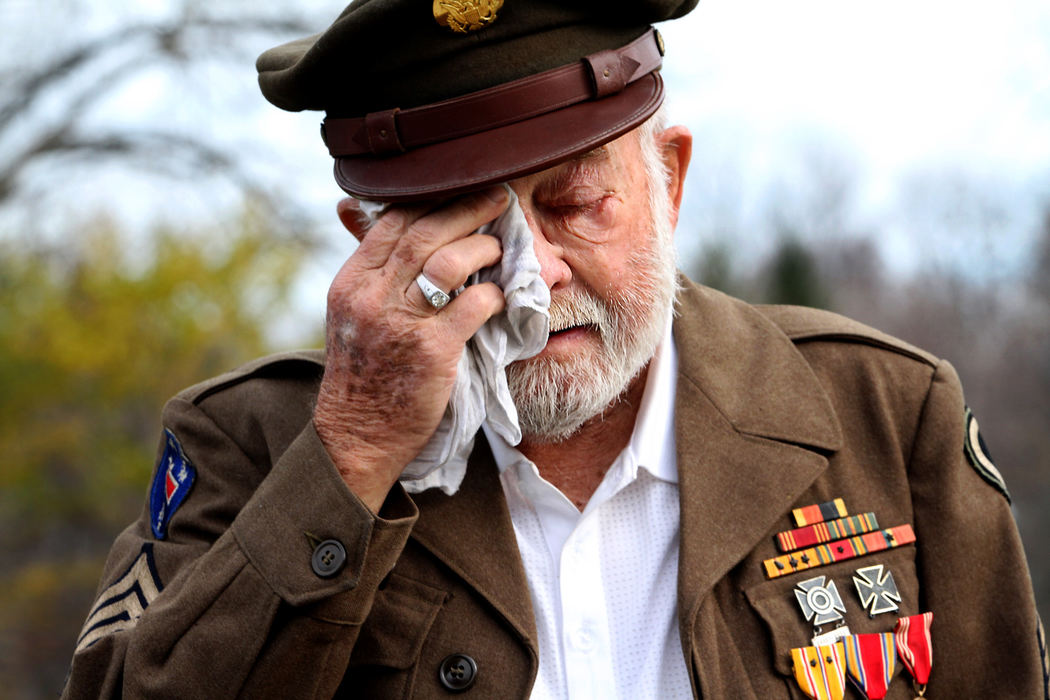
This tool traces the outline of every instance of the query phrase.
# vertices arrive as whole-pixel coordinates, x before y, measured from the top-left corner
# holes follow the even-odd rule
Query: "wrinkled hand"
[[[445,292],[460,287],[475,271],[498,262],[502,253],[498,238],[470,233],[498,216],[507,206],[507,194],[502,187],[460,197],[438,208],[400,206],[389,209],[369,230],[355,200],[345,199],[337,206],[342,223],[362,242],[338,273],[329,290],[327,304],[326,366],[314,415],[317,432],[348,487],[376,513],[405,466],[419,453],[436,429],[448,403],[458,363],[466,342],[489,318],[504,308],[504,296],[494,283],[471,285],[439,311],[430,305],[414,280],[421,272]]]

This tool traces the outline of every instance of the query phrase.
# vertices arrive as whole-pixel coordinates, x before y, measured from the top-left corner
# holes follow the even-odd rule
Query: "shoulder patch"
[[[145,609],[158,595],[163,588],[154,563],[153,543],[148,542],[143,544],[140,554],[126,572],[100,594],[83,627],[74,653],[79,653],[100,639],[113,633],[134,627]]]
[[[185,455],[181,446],[175,435],[169,430],[165,428],[165,449],[156,470],[150,494],[151,527],[154,535],[158,540],[166,537],[168,523],[177,509],[185,500],[195,481],[196,471]]]
[[[980,476],[1002,493],[1010,504],[1012,500],[1004,480],[1000,472],[994,464],[991,458],[986,445],[980,433],[978,423],[970,408],[967,406],[965,413],[965,432],[964,451],[970,463]]]

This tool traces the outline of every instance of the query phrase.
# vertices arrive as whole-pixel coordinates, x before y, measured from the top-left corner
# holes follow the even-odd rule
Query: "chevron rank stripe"
[[[79,653],[103,637],[134,627],[144,611],[155,599],[163,588],[154,562],[153,543],[148,542],[143,544],[139,555],[125,573],[100,594],[82,629],[75,651]]]
[[[771,579],[801,571],[913,543],[917,540],[910,524],[895,526],[793,552],[764,560],[763,564],[767,577]]]
[[[781,532],[776,535],[778,547],[783,552],[790,552],[794,550],[873,531],[879,528],[877,520],[873,511],[859,515],[849,516]]]
[[[890,682],[897,669],[897,658],[893,633],[851,635],[844,640],[847,670],[852,681],[869,700],[882,700],[886,696]]]
[[[842,700],[845,692],[845,667],[843,643],[841,641],[830,645],[795,648],[791,650],[795,679],[805,694],[815,700]]]
[[[793,509],[792,514],[797,526],[801,527],[824,521],[843,517],[848,515],[843,499],[837,498],[830,501]]]

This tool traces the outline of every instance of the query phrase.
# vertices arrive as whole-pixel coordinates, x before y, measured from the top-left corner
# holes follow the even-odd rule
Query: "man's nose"
[[[559,245],[552,243],[544,228],[543,221],[530,206],[522,203],[522,209],[526,220],[533,234],[533,245],[541,270],[541,277],[551,291],[559,286],[568,284],[572,277],[572,271],[564,257],[564,249]]]

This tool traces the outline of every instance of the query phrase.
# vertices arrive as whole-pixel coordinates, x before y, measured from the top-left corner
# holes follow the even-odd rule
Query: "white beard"
[[[593,326],[598,332],[601,345],[564,360],[534,358],[514,363],[507,370],[508,384],[519,415],[523,438],[541,442],[558,442],[572,435],[587,421],[600,415],[620,398],[654,355],[670,315],[677,287],[674,254],[669,235],[654,232],[648,249],[638,252],[629,263],[639,273],[633,285],[616,292],[610,299],[602,299],[589,290],[576,290],[552,299],[550,311],[551,332],[575,326]]]

